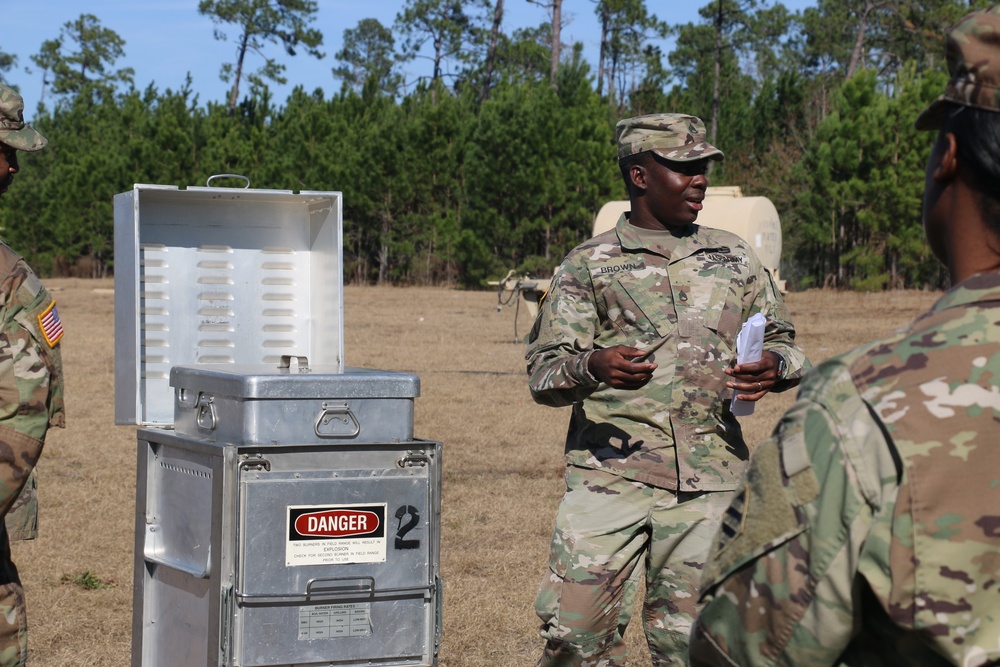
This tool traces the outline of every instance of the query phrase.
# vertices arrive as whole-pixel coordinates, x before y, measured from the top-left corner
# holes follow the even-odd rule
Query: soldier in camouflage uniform
[[[705,605],[692,634],[691,655],[693,665],[923,665],[1000,665],[1000,229],[1000,7],[968,15],[951,30],[946,43],[951,80],[945,93],[918,118],[917,128],[939,130],[926,171],[923,224],[932,252],[948,266],[953,287],[928,312],[897,333],[825,362],[803,380],[798,400],[754,455],[745,481],[726,516],[703,579]]]
[[[0,515],[9,520],[16,502],[15,535],[20,538],[33,536],[37,509],[32,492],[33,484],[26,486],[42,450],[47,429],[51,426],[64,426],[61,359],[59,341],[63,332],[54,301],[22,258],[0,242]],[[11,559],[10,541],[5,521],[0,527],[0,667],[24,666],[27,659],[27,630],[23,592],[17,571]],[[14,91],[0,83],[0,194],[6,192],[18,170],[16,150],[37,151],[46,146],[46,139],[23,121],[23,99]]]
[[[593,238],[571,251],[556,272],[532,330],[526,355],[531,393],[537,402],[553,406],[573,405],[566,445],[566,491],[557,516],[549,563],[536,603],[546,644],[540,666],[612,667],[625,664],[623,636],[632,610],[631,601],[642,569],[646,576],[644,627],[655,665],[684,665],[702,565],[722,513],[750,455],[729,405],[734,392],[751,401],[795,385],[807,361],[794,342],[794,328],[774,282],[746,242],[734,234],[694,224],[705,198],[708,162],[724,155],[706,142],[702,121],[683,114],[656,114],[619,121],[617,128],[619,163],[630,195],[631,211],[620,218],[616,228]],[[766,316],[765,354],[759,362],[734,365],[736,338],[743,322],[758,312]]]

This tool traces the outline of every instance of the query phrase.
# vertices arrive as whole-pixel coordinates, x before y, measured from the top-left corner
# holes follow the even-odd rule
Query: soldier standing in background
[[[740,478],[750,452],[729,406],[733,391],[749,401],[795,386],[807,362],[794,341],[794,329],[776,286],[747,243],[734,234],[694,224],[706,196],[708,163],[724,154],[706,142],[702,121],[683,114],[656,114],[619,121],[617,128],[619,164],[631,199],[631,211],[620,218],[615,229],[592,238],[571,251],[556,272],[529,337],[527,355],[530,390],[538,403],[555,406],[573,405],[566,445],[566,491],[556,519],[549,564],[536,603],[546,644],[540,666],[609,667],[625,665],[624,636],[642,563],[647,581],[644,616],[645,633],[655,665],[684,665],[702,566],[721,514]],[[758,312],[767,317],[763,359],[733,367],[736,338],[743,322]]]
[[[960,665],[968,667],[1000,664],[1000,230],[1000,6],[968,15],[953,27],[947,38],[947,60],[951,79],[946,90],[917,120],[918,129],[939,130],[926,170],[923,222],[931,250],[948,267],[953,287],[925,314],[904,330],[823,363],[803,381],[798,401],[755,453],[744,484],[727,513],[703,579],[706,604],[692,634],[691,655],[693,665]]]
[[[16,522],[26,530],[19,537],[32,537],[37,509],[32,493],[20,496],[40,455],[49,426],[64,426],[62,371],[59,343],[63,333],[55,303],[25,261],[5,244],[0,243],[0,515],[6,520],[17,500],[19,515],[29,517]],[[0,667],[24,666],[27,660],[27,627],[23,592],[17,570],[11,559],[10,541],[5,521],[0,527]],[[15,151],[38,151],[46,145],[47,140],[23,120],[23,100],[15,91],[0,83],[0,195],[6,192],[19,168]]]

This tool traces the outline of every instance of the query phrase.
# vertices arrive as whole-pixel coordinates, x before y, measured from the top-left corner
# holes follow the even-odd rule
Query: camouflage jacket
[[[1000,449],[997,445],[1000,381],[1000,274],[985,274],[971,278],[946,293],[929,312],[895,335],[824,363],[804,379],[798,401],[781,420],[772,437],[755,450],[745,482],[729,510],[704,573],[702,594],[706,604],[694,628],[691,646],[692,665],[961,665],[970,667],[1000,662]]]
[[[64,426],[61,352],[59,346],[61,327],[54,301],[22,258],[0,242],[0,451],[6,452],[0,459],[0,515],[4,516],[13,540],[32,538],[38,521],[32,472],[41,453],[48,426]]]
[[[736,487],[749,453],[739,424],[728,407],[733,392],[727,389],[724,370],[735,358],[735,340],[743,322],[758,311],[767,317],[765,348],[781,355],[787,363],[786,379],[778,384],[778,391],[795,385],[808,362],[794,342],[794,328],[775,284],[746,242],[729,232],[692,225],[689,234],[669,237],[669,241],[648,248],[624,215],[614,229],[591,238],[572,251],[556,271],[529,338],[527,356],[530,389],[536,402],[554,406],[573,405],[566,448],[568,464],[603,469],[653,486],[684,491],[728,490]],[[643,349],[664,336],[669,340],[651,356],[658,366],[651,381],[639,391],[618,390],[598,382],[588,370],[588,359],[595,350],[621,344]]]

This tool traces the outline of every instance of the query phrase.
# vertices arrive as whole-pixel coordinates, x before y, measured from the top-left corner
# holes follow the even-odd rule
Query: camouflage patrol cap
[[[47,139],[23,121],[23,113],[24,107],[23,98],[15,91],[6,85],[0,84],[0,142],[22,151],[38,151],[47,145]]]
[[[946,57],[950,79],[943,94],[928,106],[916,120],[916,128],[920,130],[934,130],[942,126],[948,104],[952,103],[989,111],[1000,111],[1000,4],[987,9],[968,14],[950,29],[946,42]]]
[[[668,160],[683,162],[709,158],[721,161],[724,157],[723,152],[708,143],[704,124],[698,117],[684,114],[650,114],[621,120],[617,123],[616,132],[619,160],[634,154],[651,151]]]

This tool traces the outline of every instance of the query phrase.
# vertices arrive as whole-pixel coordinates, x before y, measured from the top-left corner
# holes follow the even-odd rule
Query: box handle
[[[196,392],[184,387],[180,387],[177,392],[177,402],[182,408],[192,409],[196,407],[201,397],[201,392]]]
[[[347,403],[323,403],[321,409],[314,426],[314,431],[319,438],[354,438],[360,433],[360,424]]]
[[[307,581],[305,593],[271,594],[253,594],[236,591],[235,598],[239,604],[246,605],[290,604],[317,604],[343,602],[369,602],[388,599],[421,595],[426,599],[431,599],[437,590],[437,585],[433,584],[428,585],[378,589],[374,577],[347,577],[343,578],[317,578]]]
[[[199,579],[208,579],[211,575],[211,545],[208,545],[205,555],[205,564],[191,562],[180,558],[173,558],[163,553],[161,548],[162,544],[157,535],[157,524],[147,524],[144,543],[143,556],[145,561],[167,567],[187,574]]]
[[[307,598],[318,596],[324,597],[351,596],[373,597],[375,589],[375,578],[367,576],[359,577],[343,577],[315,578],[308,581],[306,585],[306,594]]]
[[[245,181],[245,186],[244,184],[243,189],[248,189],[250,185],[250,179],[247,177],[239,174],[227,173],[222,174],[216,174],[211,176],[207,178],[206,183],[206,187],[210,187],[211,181],[217,178],[234,178],[239,179]]]

